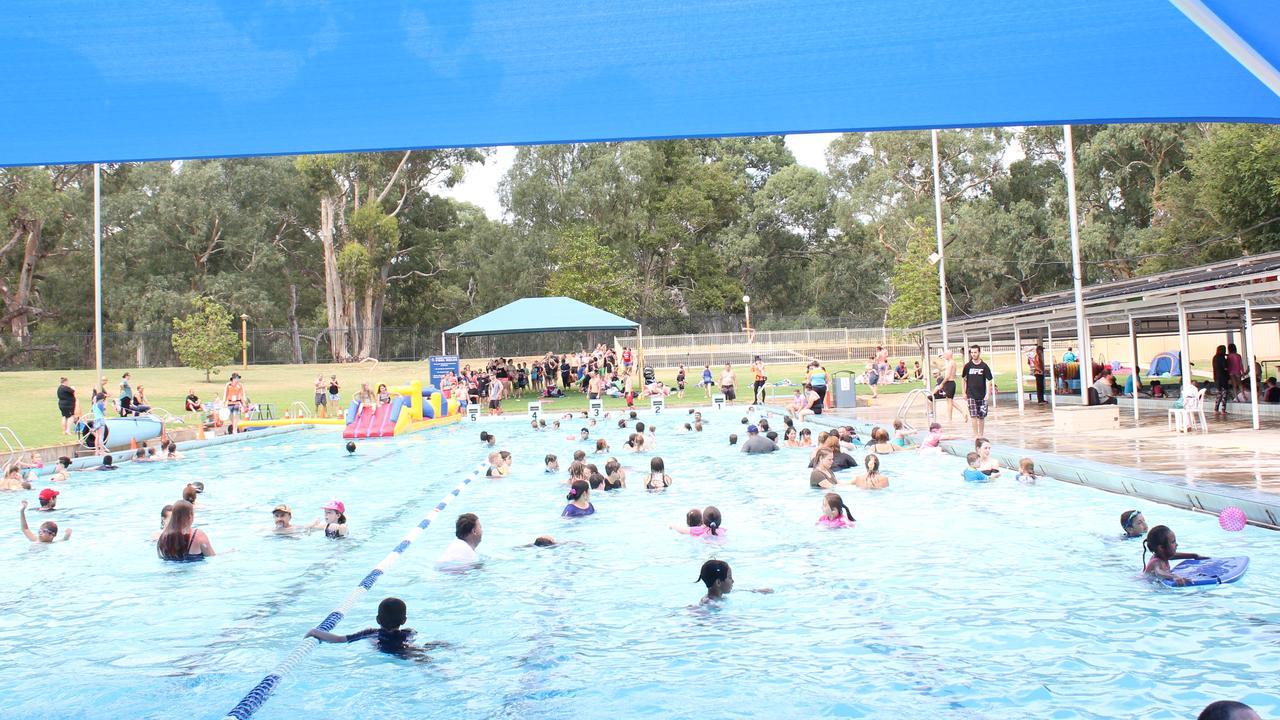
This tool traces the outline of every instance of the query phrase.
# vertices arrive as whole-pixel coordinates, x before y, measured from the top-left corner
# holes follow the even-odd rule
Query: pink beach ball
[[[1247,518],[1243,510],[1237,507],[1232,506],[1224,509],[1219,516],[1219,524],[1225,530],[1235,532],[1243,530],[1247,523]]]

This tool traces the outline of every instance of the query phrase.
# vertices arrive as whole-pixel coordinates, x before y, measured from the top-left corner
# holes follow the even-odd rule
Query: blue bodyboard
[[[1188,582],[1181,587],[1232,583],[1244,576],[1249,564],[1249,558],[1245,556],[1213,558],[1201,560],[1192,559],[1185,560],[1171,569],[1175,576],[1186,578]],[[1166,585],[1178,587],[1172,579],[1163,580]]]

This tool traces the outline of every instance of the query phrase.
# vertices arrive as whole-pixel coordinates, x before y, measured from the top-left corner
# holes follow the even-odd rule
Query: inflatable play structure
[[[1177,351],[1164,351],[1153,357],[1149,365],[1147,373],[1148,377],[1167,377],[1181,374],[1181,354]]]
[[[343,437],[352,439],[365,438],[391,437],[460,420],[465,411],[466,403],[457,399],[447,398],[434,386],[425,386],[419,381],[414,381],[407,385],[390,388],[391,402],[387,404],[375,404],[367,405],[353,401],[347,411]]]
[[[1067,394],[1078,394],[1081,388],[1080,377],[1080,364],[1076,362],[1060,363],[1055,364],[1054,371],[1059,384],[1059,392]],[[1093,378],[1099,377],[1105,367],[1102,363],[1092,362]]]

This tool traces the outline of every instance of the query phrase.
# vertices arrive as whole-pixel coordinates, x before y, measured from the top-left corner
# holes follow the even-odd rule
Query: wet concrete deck
[[[1280,420],[1263,418],[1261,430],[1253,430],[1248,417],[1207,415],[1209,433],[1176,433],[1168,430],[1166,413],[1144,410],[1140,422],[1134,423],[1131,409],[1120,408],[1120,428],[1116,430],[1083,431],[1068,435],[1054,432],[1052,414],[1048,405],[1029,404],[1020,415],[1015,401],[999,403],[988,417],[985,434],[996,445],[1009,445],[1182,477],[1190,481],[1212,481],[1265,492],[1280,498]],[[953,421],[947,422],[945,407],[939,406],[945,436],[949,438],[971,437],[966,414],[956,407]],[[896,414],[898,402],[859,409],[856,418],[889,425]],[[917,428],[927,427],[924,410],[918,409],[907,418]]]

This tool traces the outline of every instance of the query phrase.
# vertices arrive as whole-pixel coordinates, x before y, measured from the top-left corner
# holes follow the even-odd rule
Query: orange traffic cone
[[[135,450],[135,452],[138,448],[138,444],[136,438],[131,438],[130,442],[130,446],[131,450]]]

